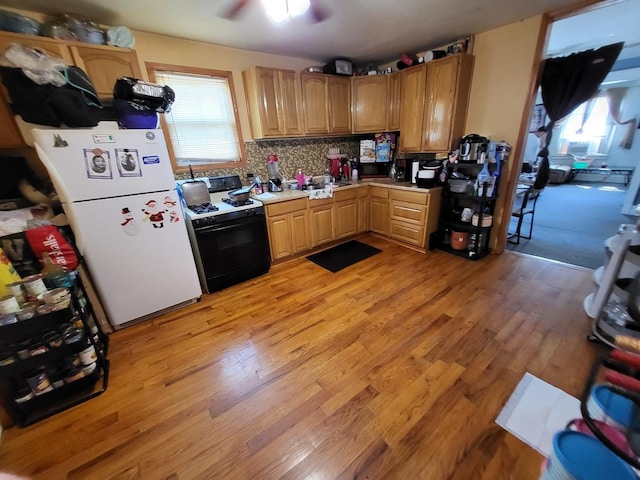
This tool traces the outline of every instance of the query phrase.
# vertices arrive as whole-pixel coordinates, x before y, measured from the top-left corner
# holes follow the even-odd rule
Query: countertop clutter
[[[340,186],[331,187],[333,192],[346,190],[368,185],[373,185],[385,188],[400,190],[429,193],[442,190],[440,186],[428,188],[420,187],[410,182],[397,182],[387,178],[373,178],[369,179],[363,179],[356,181],[340,182]],[[266,204],[271,204],[301,198],[313,198],[313,192],[319,189],[309,190],[289,189],[285,189],[281,192],[267,192],[254,196]]]

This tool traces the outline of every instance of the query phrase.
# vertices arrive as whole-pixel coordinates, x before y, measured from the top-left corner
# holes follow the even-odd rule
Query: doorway
[[[551,183],[543,190],[536,206],[535,221],[532,240],[521,239],[520,245],[506,244],[507,249],[595,269],[604,262],[604,241],[615,234],[620,224],[635,224],[638,218],[635,214],[635,205],[640,201],[640,168],[636,168],[640,154],[640,135],[635,132],[631,148],[621,148],[620,144],[627,127],[614,125],[610,118],[606,119],[605,129],[586,143],[574,134],[588,119],[594,103],[575,110],[573,124],[567,121],[554,129],[549,159],[551,165],[559,164],[574,168],[574,162],[581,160],[598,169],[593,173],[575,171],[562,183]],[[626,44],[611,72],[602,84],[603,89],[623,87],[625,97],[621,112],[625,120],[640,111],[640,34],[633,20],[640,9],[640,0],[628,0],[605,6],[593,8],[583,13],[554,21],[550,28],[545,57],[562,56],[622,41]],[[629,178],[608,175],[597,167],[603,166],[635,169]],[[543,102],[539,93],[531,116]],[[603,97],[598,105],[608,104]],[[577,129],[573,126],[577,120],[580,124]],[[515,228],[512,221],[509,232]]]

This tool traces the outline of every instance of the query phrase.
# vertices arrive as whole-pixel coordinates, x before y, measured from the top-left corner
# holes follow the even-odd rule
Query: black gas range
[[[185,215],[190,239],[202,287],[208,294],[268,272],[271,264],[265,210],[261,201],[253,197],[242,203],[232,201],[229,197],[229,192],[243,188],[239,175],[227,175],[206,178],[211,202],[196,206],[185,207]]]

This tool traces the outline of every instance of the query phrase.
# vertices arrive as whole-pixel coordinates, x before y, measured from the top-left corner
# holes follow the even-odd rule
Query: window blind
[[[181,166],[225,162],[240,161],[239,141],[235,123],[234,107],[227,78],[165,71],[154,71],[157,83],[168,85],[175,91],[175,100],[170,112],[165,117],[177,163]]]

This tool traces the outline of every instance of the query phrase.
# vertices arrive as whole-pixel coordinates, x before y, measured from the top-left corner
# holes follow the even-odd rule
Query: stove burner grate
[[[203,203],[203,204],[192,206],[189,207],[190,210],[197,214],[201,214],[205,213],[214,212],[219,210],[219,208],[211,203]]]
[[[247,199],[247,200],[241,202],[239,201],[232,200],[229,198],[223,198],[222,201],[234,207],[244,206],[246,205],[250,205],[254,203],[251,199]]]

